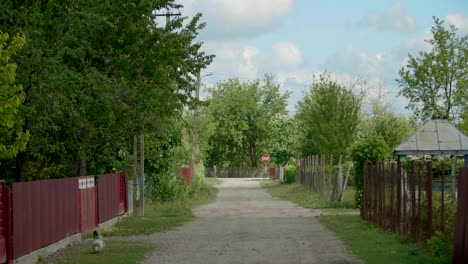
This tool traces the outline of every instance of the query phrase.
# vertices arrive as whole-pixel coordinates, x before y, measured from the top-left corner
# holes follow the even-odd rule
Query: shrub
[[[295,182],[296,178],[296,173],[297,173],[295,165],[289,165],[285,167],[284,172],[284,177],[285,183],[289,183],[288,184]]]
[[[356,206],[359,207],[361,206],[362,194],[362,174],[365,160],[372,162],[383,161],[388,158],[391,151],[390,147],[386,143],[383,137],[379,135],[374,135],[369,137],[361,139],[351,150],[351,158],[356,162],[354,168],[354,180],[353,182],[356,189],[355,196]]]
[[[427,241],[427,247],[431,254],[435,257],[440,257],[444,255],[448,254],[448,246],[446,240],[444,236],[441,232],[436,232],[433,237],[428,240]]]

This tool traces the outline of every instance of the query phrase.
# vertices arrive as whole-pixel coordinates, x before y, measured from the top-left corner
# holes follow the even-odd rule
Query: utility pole
[[[192,123],[192,159],[191,157],[192,165],[191,163],[193,169],[195,169],[196,163],[196,155],[198,143],[198,106],[195,106]],[[197,79],[195,87],[196,97],[197,101],[199,100],[201,81],[201,77],[200,70],[199,70],[197,75]]]
[[[169,10],[169,8],[165,8],[167,9],[166,13],[164,13],[158,14],[158,13],[155,15],[156,17],[161,16],[165,16],[166,18],[166,27],[167,27],[170,21],[170,17],[173,16],[180,16],[181,14],[180,12],[176,13],[171,13]]]
[[[144,216],[144,210],[145,198],[144,193],[145,183],[144,164],[145,159],[144,146],[144,133],[141,133],[140,136],[140,163],[141,183],[141,216]]]

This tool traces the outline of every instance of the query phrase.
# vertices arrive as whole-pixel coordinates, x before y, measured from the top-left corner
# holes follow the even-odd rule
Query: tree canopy
[[[303,138],[301,139],[300,148],[303,156],[315,154],[323,154],[328,155],[332,154],[336,156],[348,154],[348,149],[354,141],[356,134],[356,129],[359,122],[359,118],[361,106],[361,97],[353,92],[351,89],[347,89],[334,81],[326,74],[322,74],[318,79],[311,84],[310,89],[298,103],[296,116],[303,131]]]
[[[215,88],[209,90],[211,96],[207,101],[208,106],[201,112],[206,116],[203,118],[208,118],[212,124],[211,133],[208,140],[208,145],[206,156],[208,164],[222,166],[258,166],[261,156],[267,152],[269,140],[269,134],[268,132],[270,119],[277,114],[286,114],[287,99],[290,93],[281,94],[279,91],[279,85],[273,83],[273,77],[268,75],[262,81],[258,80],[242,83],[237,79],[231,79],[218,83]]]
[[[431,45],[431,50],[420,52],[418,56],[409,55],[408,63],[399,72],[400,77],[397,81],[401,89],[400,94],[409,99],[408,108],[412,109],[422,122],[426,121],[433,116],[438,117],[445,117],[456,121],[460,116],[468,96],[468,67],[466,66],[468,62],[468,35],[460,36],[453,25],[446,27],[443,20],[434,17],[435,25],[431,28],[432,38],[425,41]]]
[[[21,106],[25,99],[25,96],[21,85],[16,84],[16,64],[11,62],[10,63],[11,56],[17,53],[19,49],[23,46],[25,41],[24,37],[17,35],[10,40],[8,33],[2,33],[0,36],[0,159],[14,158],[18,152],[25,150],[29,135],[29,131],[23,131],[20,111]]]
[[[181,141],[164,136],[178,126],[183,106],[193,107],[197,103],[192,95],[195,85],[196,74],[210,63],[214,57],[201,51],[202,43],[194,40],[205,24],[200,22],[201,13],[188,20],[182,17],[170,20],[166,26],[160,26],[155,14],[169,8],[178,8],[182,6],[170,0],[118,1],[6,1],[1,2],[0,19],[4,30],[10,34],[23,33],[26,38],[25,46],[11,59],[17,64],[17,82],[24,87],[25,99],[22,104],[25,111],[22,121],[22,131],[29,131],[30,139],[25,149],[16,155],[14,159],[3,160],[0,169],[4,172],[15,172],[15,181],[70,176],[82,174],[101,174],[116,169],[122,170],[130,162],[133,136],[137,134],[146,134],[153,141],[169,141],[172,148]],[[152,142],[157,145],[166,145],[161,142]],[[171,151],[160,147],[160,151]]]

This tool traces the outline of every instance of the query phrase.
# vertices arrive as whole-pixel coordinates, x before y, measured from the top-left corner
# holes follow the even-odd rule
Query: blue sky
[[[432,15],[458,27],[460,34],[468,34],[468,3],[462,0],[428,1],[419,0],[395,1],[382,0],[378,1],[364,0],[360,1],[332,0],[324,1],[312,0],[182,0],[178,2],[185,6],[181,11],[182,15],[190,17],[200,11],[203,15],[202,20],[208,23],[198,39],[205,43],[204,48],[207,52],[217,55],[214,61],[204,72],[213,74],[203,78],[203,84],[210,86],[221,80],[236,76],[245,81],[263,77],[265,73],[274,74],[283,91],[291,91],[288,109],[292,115],[295,111],[295,107],[315,75],[326,70],[339,82],[343,85],[357,90],[364,89],[367,95],[365,103],[378,98],[390,104],[395,112],[411,114],[403,109],[406,104],[405,99],[397,96],[399,90],[395,80],[398,76],[398,71],[405,63],[408,53],[413,55],[430,48],[423,40],[431,37],[430,29],[433,24]]]

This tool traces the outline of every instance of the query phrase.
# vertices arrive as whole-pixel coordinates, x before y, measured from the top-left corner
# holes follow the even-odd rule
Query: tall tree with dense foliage
[[[24,32],[27,39],[25,46],[14,59],[18,65],[18,80],[24,88],[26,99],[23,104],[28,110],[23,123],[23,130],[29,130],[31,137],[26,149],[17,155],[13,166],[11,160],[2,162],[2,171],[13,167],[16,172],[16,180],[24,180],[77,175],[85,173],[98,174],[124,168],[125,164],[131,163],[131,152],[134,135],[156,134],[148,138],[165,141],[171,137],[160,136],[175,127],[171,122],[181,115],[180,109],[186,106],[193,106],[195,102],[191,94],[194,89],[196,73],[210,63],[214,57],[201,51],[202,43],[196,42],[195,38],[205,25],[200,22],[200,13],[189,21],[184,18],[175,18],[162,28],[155,15],[166,8],[177,8],[182,7],[171,0],[159,1],[150,0],[136,1],[10,1],[2,2],[0,18],[4,30],[11,33]]]
[[[1,33],[0,36],[0,160],[15,157],[18,152],[22,151],[26,148],[26,144],[29,137],[29,132],[22,129],[22,122],[20,110],[25,98],[22,86],[17,84],[16,83],[16,64],[10,61],[11,56],[15,54],[23,46],[25,41],[24,37],[18,35],[10,39],[8,33]]]
[[[251,166],[255,167],[259,165],[260,158],[267,150],[267,145],[269,141],[268,125],[272,117],[277,114],[286,114],[287,99],[290,93],[281,94],[279,91],[279,86],[273,82],[273,77],[266,75],[263,81],[258,80],[242,83],[237,79],[231,79],[218,83],[216,87],[210,90],[211,97],[208,100],[208,105],[203,112],[213,124],[212,131],[208,141],[207,156],[208,164],[220,166]]]
[[[270,142],[268,145],[268,151],[270,155],[273,162],[279,165],[285,166],[292,158],[297,156],[298,152],[298,145],[300,132],[295,118],[285,114],[277,114],[272,117],[268,125],[268,129],[270,134]]]
[[[459,35],[455,27],[451,24],[448,28],[444,25],[444,21],[434,17],[435,25],[431,28],[432,38],[425,41],[431,45],[431,50],[420,52],[418,57],[410,55],[407,65],[399,71],[400,78],[396,80],[401,88],[400,94],[409,100],[408,108],[412,109],[421,121],[427,121],[432,116],[441,117],[445,117],[455,121],[459,118],[468,97],[468,35]]]
[[[362,176],[364,163],[366,160],[372,162],[382,161],[391,158],[393,149],[410,136],[414,129],[409,119],[402,115],[397,115],[390,109],[388,105],[376,101],[371,104],[373,110],[369,113],[363,113],[358,129],[358,134],[356,142],[351,149],[351,157],[354,162],[354,174],[353,183],[356,189],[355,198],[357,206],[361,206],[362,190]]]
[[[351,89],[347,89],[334,81],[326,74],[322,74],[318,79],[312,83],[310,89],[298,103],[296,117],[303,132],[300,148],[303,156],[315,154],[336,155],[347,155],[349,148],[355,139],[357,126],[359,122],[359,115],[361,107],[361,96],[354,93]]]

